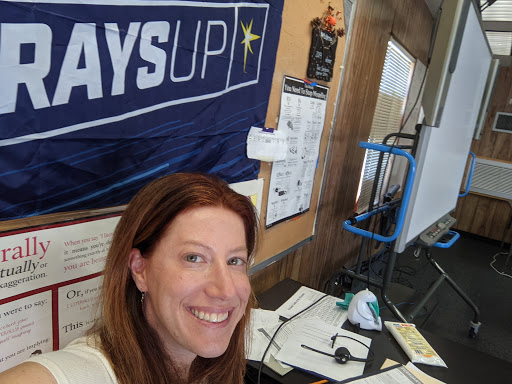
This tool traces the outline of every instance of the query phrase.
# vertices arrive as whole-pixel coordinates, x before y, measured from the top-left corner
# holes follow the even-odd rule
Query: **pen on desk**
[[[309,384],[323,384],[328,383],[328,380],[322,380],[320,381],[319,381],[311,383]]]

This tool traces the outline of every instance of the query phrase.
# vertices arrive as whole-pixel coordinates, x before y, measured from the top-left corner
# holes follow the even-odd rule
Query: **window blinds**
[[[402,118],[413,71],[413,61],[400,48],[395,42],[389,41],[384,65],[380,83],[379,93],[373,119],[370,135],[368,142],[373,143],[382,143],[385,136],[391,133],[399,131]],[[377,166],[380,153],[379,151],[367,150],[365,157],[362,174],[359,186],[358,197],[356,205],[356,212],[361,213],[368,209],[372,189],[377,170]],[[378,184],[376,199],[378,199],[381,194],[380,190],[385,176],[385,172],[388,159],[388,155],[386,154],[383,161]]]

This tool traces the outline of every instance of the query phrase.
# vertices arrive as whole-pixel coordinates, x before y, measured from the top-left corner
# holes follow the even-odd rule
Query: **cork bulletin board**
[[[324,125],[319,150],[319,155],[314,177],[314,181],[309,211],[290,219],[262,230],[260,247],[256,257],[255,269],[261,268],[277,257],[309,241],[315,233],[315,223],[322,186],[322,182],[331,128],[335,118],[336,102],[339,90],[345,49],[345,36],[338,38],[331,81],[325,81],[314,79],[308,79],[329,88]],[[329,5],[334,9],[334,16],[339,11],[338,17],[343,14],[343,1],[333,1],[287,0],[284,5],[282,25],[275,69],[266,120],[265,127],[274,128],[278,127],[283,82],[286,76],[303,79],[307,76],[308,63],[313,33],[312,20],[316,17],[321,17]],[[264,229],[272,167],[272,163],[262,162],[259,177],[264,179],[262,211],[260,221]],[[336,28],[344,28],[345,22],[344,17],[337,21]]]

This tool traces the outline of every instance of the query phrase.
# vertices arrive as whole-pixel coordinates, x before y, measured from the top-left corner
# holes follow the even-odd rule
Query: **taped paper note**
[[[248,158],[270,162],[282,160],[285,160],[288,152],[287,135],[284,131],[277,131],[271,128],[265,128],[251,127],[247,139],[247,154]]]

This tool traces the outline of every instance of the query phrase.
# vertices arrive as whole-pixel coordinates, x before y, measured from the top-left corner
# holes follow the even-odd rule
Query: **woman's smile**
[[[229,315],[229,311],[214,312],[210,312],[191,308],[190,310],[193,315],[197,318],[206,322],[211,323],[219,323],[223,322],[227,319]]]

